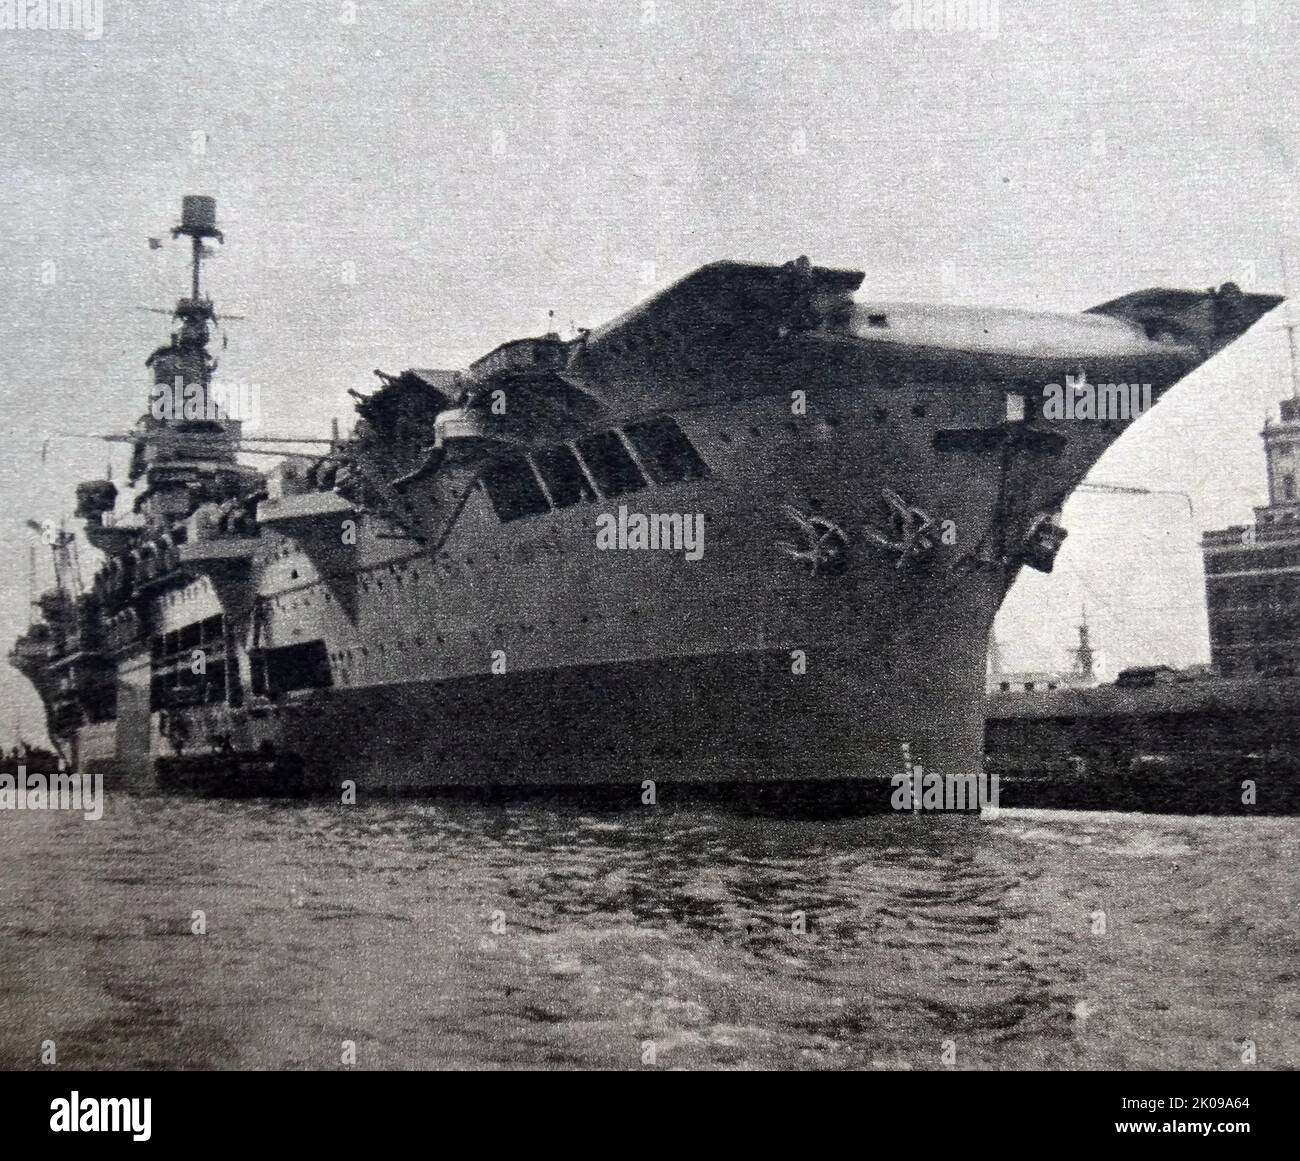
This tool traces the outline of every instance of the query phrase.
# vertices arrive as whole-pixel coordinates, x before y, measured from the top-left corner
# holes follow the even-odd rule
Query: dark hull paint
[[[525,785],[542,777],[555,783],[640,785],[647,778],[657,783],[803,781],[891,777],[903,769],[903,743],[926,769],[965,771],[979,749],[982,726],[977,714],[962,717],[955,709],[970,702],[934,685],[941,679],[959,684],[954,673],[894,674],[889,685],[854,682],[848,656],[810,650],[807,674],[793,674],[790,653],[783,651],[635,661],[355,690],[338,690],[279,710],[278,745],[304,758],[311,786],[405,787],[468,784]],[[897,732],[900,724],[914,721],[917,704],[938,706],[928,726]]]

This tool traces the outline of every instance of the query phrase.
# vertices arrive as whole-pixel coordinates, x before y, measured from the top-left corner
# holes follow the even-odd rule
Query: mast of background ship
[[[1079,645],[1071,651],[1073,659],[1072,674],[1089,684],[1095,684],[1095,652],[1091,644],[1090,631],[1085,606],[1082,610],[1082,618],[1078,627]]]

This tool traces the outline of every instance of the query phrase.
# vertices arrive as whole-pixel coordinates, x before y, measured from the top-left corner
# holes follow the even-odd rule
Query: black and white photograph
[[[1300,1069],[1300,259],[1300,8],[1262,0],[0,0],[0,500],[0,1068],[40,1078],[24,1113],[48,1135],[97,1133],[163,1144],[164,1073],[699,1071],[1050,1074],[1109,1076],[1087,1106],[1099,1136],[1249,1136],[1256,1075]]]

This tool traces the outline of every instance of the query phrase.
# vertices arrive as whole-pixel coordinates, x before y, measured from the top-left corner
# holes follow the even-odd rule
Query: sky
[[[926,28],[924,1],[554,0],[352,3],[341,0],[102,1],[102,33],[0,27],[0,417],[9,439],[0,469],[0,645],[6,646],[28,623],[30,533],[24,521],[70,518],[76,482],[125,469],[124,448],[67,434],[125,431],[149,398],[144,358],[167,334],[167,319],[136,308],[170,306],[188,278],[181,248],[147,246],[177,221],[183,193],[215,195],[226,244],[209,265],[217,307],[247,319],[229,322],[219,378],[260,388],[261,434],[327,435],[331,417],[350,422],[348,388],[371,389],[373,368],[460,367],[502,341],[559,325],[598,325],[699,264],[723,257],[782,262],[798,255],[865,271],[864,296],[1076,311],[1148,285],[1204,287],[1231,279],[1256,290],[1281,290],[1283,252],[1296,272],[1299,7],[1279,0],[1013,0],[953,5],[954,27]],[[996,628],[1008,667],[1060,668],[1084,605],[1107,672],[1138,663],[1186,664],[1208,659],[1199,533],[1243,520],[1266,498],[1260,426],[1291,388],[1283,309],[1186,381],[1108,451],[1092,479],[1187,493],[1184,497],[1077,494],[1063,514],[1071,533],[1052,575],[1026,574],[1008,599]],[[0,665],[0,744],[39,735],[40,707],[23,679]],[[48,553],[39,547],[38,585],[50,582]]]

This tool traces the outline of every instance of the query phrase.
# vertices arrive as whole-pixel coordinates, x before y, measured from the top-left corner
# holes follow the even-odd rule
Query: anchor
[[[899,538],[894,539],[870,526],[864,527],[864,534],[871,543],[898,556],[896,567],[902,569],[908,561],[924,559],[934,550],[935,542],[932,532],[935,522],[924,510],[909,504],[894,489],[883,487],[882,495],[893,514],[895,528]]]
[[[785,541],[779,541],[774,545],[792,559],[808,565],[812,576],[838,571],[844,566],[848,539],[840,527],[825,517],[814,515],[805,516],[791,505],[784,505],[782,510],[800,529],[807,541],[806,547],[802,548]]]

